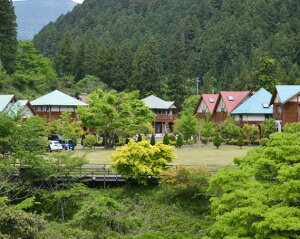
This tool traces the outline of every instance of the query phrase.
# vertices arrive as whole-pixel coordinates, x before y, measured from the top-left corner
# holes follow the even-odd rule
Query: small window
[[[230,101],[234,101],[234,97],[232,96],[228,96],[228,100]]]
[[[243,121],[243,115],[241,113],[239,116],[239,121]]]
[[[214,99],[213,98],[209,98],[209,102],[212,103],[214,103]]]
[[[263,104],[263,108],[269,108],[269,104]]]
[[[202,114],[204,114],[204,116],[206,112],[205,108],[203,111],[202,109]]]
[[[225,112],[225,108],[221,108],[221,112],[224,113]]]

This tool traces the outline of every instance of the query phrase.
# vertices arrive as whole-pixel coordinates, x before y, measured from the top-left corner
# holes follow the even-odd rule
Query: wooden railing
[[[156,116],[156,120],[175,120],[179,117],[178,116],[177,114],[171,114],[173,115],[169,114],[161,114]]]

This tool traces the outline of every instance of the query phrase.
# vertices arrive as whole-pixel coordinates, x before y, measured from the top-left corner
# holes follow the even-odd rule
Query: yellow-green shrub
[[[121,174],[126,178],[131,177],[135,179],[140,183],[146,185],[147,183],[148,176],[156,176],[162,173],[168,163],[172,162],[175,157],[172,146],[161,144],[163,143],[158,143],[153,146],[147,141],[138,142],[136,143],[131,139],[128,145],[117,149],[115,153],[111,157],[113,163],[116,163],[111,167]]]

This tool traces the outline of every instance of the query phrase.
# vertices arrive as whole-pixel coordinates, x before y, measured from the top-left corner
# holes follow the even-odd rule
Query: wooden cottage
[[[245,101],[234,110],[231,113],[236,121],[238,121],[242,124],[240,125],[249,124],[253,126],[257,126],[261,124],[264,120],[272,118],[273,114],[273,105],[269,105],[270,99],[271,101],[272,94],[263,88],[261,88],[261,89]]]
[[[164,100],[153,95],[151,95],[141,100],[145,103],[146,107],[147,106],[156,114],[156,118],[153,123],[154,129],[155,129],[155,133],[159,134],[159,133],[163,134],[164,133],[172,133],[173,131],[173,126],[174,122],[178,117],[178,107],[174,101],[164,101]]]
[[[36,115],[36,112],[33,107],[28,100],[17,100],[17,98],[13,95],[0,95],[0,112],[5,113],[12,116],[20,115],[20,117],[24,119],[27,118],[32,117]]]
[[[281,131],[282,127],[287,123],[291,123],[298,122],[300,121],[300,85],[277,85],[272,96],[271,100],[269,104],[272,105],[273,103],[273,116],[276,121],[277,122],[279,131]]]
[[[76,110],[78,106],[83,106],[88,107],[88,104],[85,103],[57,90],[54,91],[35,100],[31,102],[32,106],[34,107],[36,111],[39,116],[44,118],[49,121],[51,121],[60,118],[62,112],[70,111],[72,114],[72,116],[75,120],[77,117]]]
[[[250,91],[221,91],[218,96],[216,104],[212,115],[212,119],[216,122],[220,122],[225,120],[231,112],[235,109],[250,97],[250,96],[254,94]]]
[[[195,109],[194,113],[198,119],[206,119],[208,115],[212,115],[214,109],[217,101],[218,95],[219,94],[202,94],[199,99],[198,103]]]

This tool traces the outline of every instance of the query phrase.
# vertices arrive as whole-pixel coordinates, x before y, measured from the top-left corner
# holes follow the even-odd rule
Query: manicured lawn
[[[223,166],[232,165],[234,158],[239,157],[245,156],[247,152],[252,147],[244,147],[241,149],[236,146],[225,146],[218,149],[211,146],[204,146],[195,145],[191,146],[185,146],[179,149],[175,147],[176,160],[171,164],[182,165],[200,165]],[[111,162],[109,156],[115,151],[112,149],[104,149],[93,149],[79,150],[75,153],[79,155],[87,154],[87,159],[90,164],[101,164],[105,163],[110,164]]]

